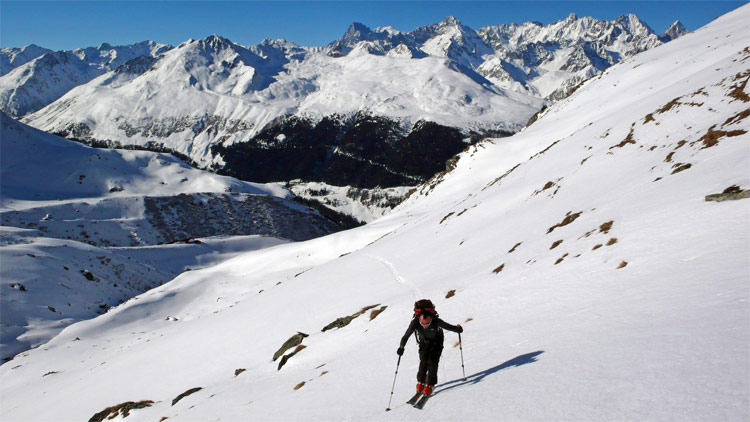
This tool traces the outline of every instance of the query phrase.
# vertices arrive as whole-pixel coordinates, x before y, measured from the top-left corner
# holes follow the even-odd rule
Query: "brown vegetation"
[[[718,144],[720,138],[725,137],[732,137],[742,135],[748,132],[740,129],[729,131],[718,130],[714,130],[715,126],[710,127],[706,134],[692,144],[694,144],[702,141],[703,145],[702,149],[712,147]]]
[[[441,221],[440,220],[440,224],[441,224],[450,217],[454,214],[454,212],[450,212],[450,213],[443,217]]]
[[[731,124],[735,124],[745,119],[749,116],[750,116],[750,108],[749,108],[731,117],[725,121],[722,125],[722,126],[726,126]]]
[[[500,265],[500,266],[493,270],[493,273],[497,274],[503,270],[505,264],[504,264]]]
[[[672,173],[673,174],[679,173],[692,167],[692,164],[688,163],[676,163],[673,167],[674,169]]]
[[[374,319],[388,307],[386,306],[382,306],[380,309],[372,310],[370,314],[370,321],[372,321]]]
[[[178,402],[184,398],[201,390],[202,390],[202,387],[195,387],[197,388],[192,388],[177,396],[172,402],[172,406],[173,406]]]
[[[674,99],[668,103],[658,110],[657,109],[656,113],[660,114],[670,110],[674,107],[678,105],[679,105],[679,97]]]
[[[621,148],[628,144],[636,144],[635,140],[633,139],[634,131],[631,127],[630,131],[624,140],[618,144],[611,147],[610,146],[610,150],[616,148]]]
[[[582,213],[583,212],[571,213],[573,212],[568,212],[562,222],[555,225],[554,225],[548,229],[547,234],[551,233],[553,231],[557,228],[565,226],[570,224],[578,218]]]
[[[734,80],[739,82],[735,85],[731,86],[731,91],[727,94],[731,97],[744,102],[750,102],[750,97],[745,91],[747,84],[750,79],[750,70],[743,73],[739,73],[736,75]]]
[[[512,249],[509,250],[508,253],[511,253],[515,251],[522,243],[523,242],[519,242],[515,244]]]
[[[143,400],[145,401],[133,402],[125,402],[108,408],[96,414],[89,419],[89,422],[102,422],[106,419],[113,419],[120,415],[124,418],[130,415],[131,410],[146,408],[151,406],[154,402],[150,400]]]

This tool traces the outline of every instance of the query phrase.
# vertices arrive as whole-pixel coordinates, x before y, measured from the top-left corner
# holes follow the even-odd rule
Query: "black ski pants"
[[[437,373],[439,362],[443,348],[442,344],[437,343],[433,344],[419,344],[419,352],[420,362],[416,381],[430,385],[436,385],[438,380]]]

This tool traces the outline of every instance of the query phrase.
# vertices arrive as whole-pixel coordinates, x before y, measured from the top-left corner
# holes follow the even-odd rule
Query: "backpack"
[[[435,310],[435,305],[428,299],[422,299],[415,302],[414,309],[414,317],[416,317],[423,313],[428,313],[435,317],[439,316]]]

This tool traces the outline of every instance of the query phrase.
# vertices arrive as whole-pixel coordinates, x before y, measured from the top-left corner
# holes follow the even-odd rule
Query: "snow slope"
[[[750,200],[708,202],[704,196],[727,190],[747,192],[750,187],[748,117],[750,58],[747,5],[691,34],[636,56],[584,84],[574,95],[554,105],[535,123],[513,137],[484,142],[462,155],[455,169],[434,179],[394,212],[363,227],[306,242],[287,244],[239,256],[214,267],[187,273],[98,318],[71,326],[50,342],[1,366],[2,420],[82,420],[123,402],[142,402],[127,420],[459,420],[747,420],[750,416],[748,270],[750,246]],[[392,412],[384,412],[394,378],[398,341],[409,321],[414,300],[431,297],[444,320],[464,325],[462,353],[448,332],[435,395],[421,412],[402,404],[413,392],[417,361],[415,344],[410,340],[396,376]],[[298,331],[308,334],[280,370],[272,358],[279,346]],[[353,316],[373,305],[344,328],[321,331],[339,317]],[[462,381],[461,352],[465,360],[466,380]]]
[[[95,149],[30,128],[0,113],[0,265],[1,353],[3,360],[47,341],[70,323],[91,318],[190,269],[212,265],[243,251],[259,249],[294,240],[316,237],[335,230],[335,225],[303,206],[291,201],[292,194],[281,186],[255,184],[194,169],[170,155],[151,152]]]
[[[159,154],[143,151],[107,150],[92,148],[48,134],[19,123],[0,113],[2,145],[1,165],[2,209],[25,207],[24,201],[33,201],[38,206],[40,200],[64,200],[74,198],[126,197],[136,195],[169,195],[181,193],[214,192],[235,192],[272,195],[285,198],[289,194],[282,187],[249,183],[195,169],[168,154]]]

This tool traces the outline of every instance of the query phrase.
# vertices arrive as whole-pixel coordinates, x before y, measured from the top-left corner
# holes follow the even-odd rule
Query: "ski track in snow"
[[[387,267],[392,274],[395,281],[410,288],[414,295],[417,300],[422,297],[421,291],[412,283],[403,278],[392,263],[384,258],[368,254],[367,256],[380,262]]]

